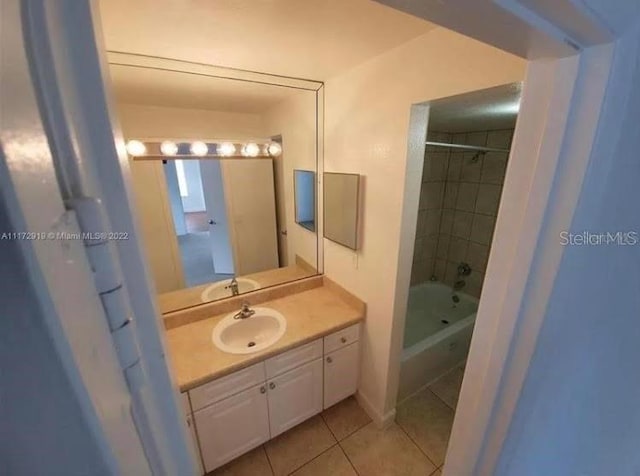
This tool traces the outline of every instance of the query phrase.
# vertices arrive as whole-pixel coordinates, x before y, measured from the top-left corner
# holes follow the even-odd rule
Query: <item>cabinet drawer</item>
[[[325,337],[324,338],[324,353],[327,354],[343,347],[359,340],[359,335],[360,325],[359,323],[334,333]]]
[[[237,393],[245,389],[263,382],[266,380],[265,376],[264,361],[254,365],[196,388],[189,392],[193,409],[194,412],[206,406],[221,400],[229,396]]]
[[[319,339],[308,344],[295,348],[284,353],[271,358],[266,361],[266,370],[267,378],[271,378],[315,359],[321,358],[323,354],[323,349],[322,340]]]

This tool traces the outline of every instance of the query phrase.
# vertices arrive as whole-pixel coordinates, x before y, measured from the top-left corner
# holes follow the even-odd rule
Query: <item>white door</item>
[[[271,433],[272,438],[317,414],[322,411],[322,390],[323,372],[322,359],[318,359],[270,380],[268,384],[269,399],[269,413]]]
[[[199,160],[203,192],[209,227],[209,234],[211,242],[211,250],[215,274],[235,274],[232,249],[230,240],[229,223],[225,198],[225,191],[221,171],[221,162],[217,160]]]
[[[359,342],[354,343],[342,348],[327,355],[324,362],[324,409],[328,408],[356,392],[358,381],[359,355]]]
[[[208,472],[245,453],[265,442],[269,439],[269,419],[266,390],[265,384],[261,384],[195,412],[195,419],[205,470]]]
[[[227,203],[232,245],[234,253],[236,275],[244,275],[279,267],[276,220],[275,194],[272,159],[243,159],[241,160],[222,160],[221,165]]]

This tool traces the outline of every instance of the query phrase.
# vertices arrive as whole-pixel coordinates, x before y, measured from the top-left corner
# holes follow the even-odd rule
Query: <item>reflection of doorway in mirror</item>
[[[275,216],[276,204],[272,161],[265,159],[223,160],[172,160],[165,163],[165,174],[176,236],[178,241],[187,287],[231,278],[236,275],[243,275],[278,268],[278,239]]]

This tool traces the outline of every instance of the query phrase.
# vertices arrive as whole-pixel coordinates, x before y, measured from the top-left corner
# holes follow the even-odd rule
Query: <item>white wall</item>
[[[406,305],[405,289],[395,289],[400,249],[400,234],[411,104],[521,80],[524,76],[525,61],[447,30],[438,28],[326,82],[325,137],[325,171],[359,173],[364,176],[363,232],[361,249],[356,253],[324,239],[325,272],[329,277],[364,299],[368,306],[364,339],[360,393],[371,411],[382,419],[394,408],[398,374],[398,358],[402,341],[402,327],[404,323],[404,307],[394,308],[396,297]],[[403,249],[402,253],[412,253],[414,249]],[[399,273],[407,273],[407,284],[410,268]]]
[[[133,191],[136,198],[135,208],[138,221],[141,225],[145,254],[151,268],[157,293],[184,288],[184,281],[181,259],[174,230],[173,219],[163,201],[168,200],[162,163],[158,161],[131,161]],[[117,113],[126,139],[138,138],[231,139],[246,139],[262,137],[262,120],[259,115],[188,109],[122,104],[118,104]],[[201,205],[191,203],[188,199],[184,211],[198,210]],[[191,171],[190,161],[185,161],[185,172]],[[199,197],[202,202],[202,193],[200,188]],[[191,165],[199,165],[194,160]]]
[[[279,103],[264,114],[265,132],[267,136],[282,136],[283,154],[275,160],[276,164],[276,180],[280,180],[283,186],[277,201],[286,208],[278,213],[286,215],[286,223],[288,246],[288,264],[294,264],[296,254],[315,267],[317,262],[317,236],[315,232],[310,231],[295,223],[294,184],[293,169],[316,171],[316,94],[312,91],[299,91],[286,100]]]
[[[228,139],[249,139],[261,136],[263,126],[261,117],[256,114],[233,113],[216,111],[152,106],[119,103],[117,110],[125,139],[140,138],[156,138],[213,139],[219,138]]]

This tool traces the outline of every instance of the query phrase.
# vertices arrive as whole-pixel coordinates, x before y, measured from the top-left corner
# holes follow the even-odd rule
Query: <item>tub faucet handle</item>
[[[468,276],[470,275],[472,270],[469,264],[465,262],[461,262],[458,266],[457,271],[459,276]]]

